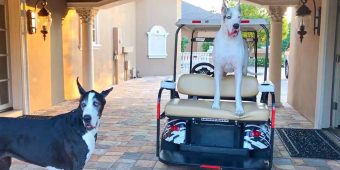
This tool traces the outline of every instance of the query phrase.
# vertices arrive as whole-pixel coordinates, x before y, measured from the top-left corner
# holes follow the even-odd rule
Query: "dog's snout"
[[[234,24],[233,27],[234,29],[238,29],[239,28],[239,24]]]
[[[84,122],[89,123],[91,122],[91,116],[89,115],[84,115],[83,118]]]

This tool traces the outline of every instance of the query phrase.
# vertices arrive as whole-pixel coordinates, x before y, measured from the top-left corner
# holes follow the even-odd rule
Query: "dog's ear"
[[[78,76],[77,78],[77,84],[79,92],[81,95],[84,95],[86,92],[80,84],[78,79],[80,78]]]
[[[101,96],[102,94],[105,98],[113,89],[113,87],[110,88],[101,92]]]
[[[225,14],[227,11],[228,7],[225,1],[226,0],[222,0],[222,3],[221,14]]]

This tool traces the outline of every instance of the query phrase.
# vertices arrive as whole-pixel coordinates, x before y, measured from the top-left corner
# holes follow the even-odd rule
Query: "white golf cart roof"
[[[186,28],[197,31],[218,31],[220,27],[221,23],[221,20],[219,19],[179,19],[177,23],[176,24],[178,27],[182,25]],[[247,32],[257,31],[263,29],[262,25],[267,27],[269,24],[269,22],[265,19],[242,19],[241,22],[241,30]]]

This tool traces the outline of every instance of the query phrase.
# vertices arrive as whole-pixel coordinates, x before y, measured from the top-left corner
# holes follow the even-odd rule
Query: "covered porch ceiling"
[[[133,0],[67,0],[67,6],[70,7],[102,7],[107,5],[111,5],[112,6],[121,4],[125,2],[131,1]]]
[[[104,6],[109,4],[114,5],[118,5],[123,3],[127,1],[133,1],[131,0],[67,0],[67,3],[68,7],[99,7]],[[242,1],[247,2],[255,5],[268,6],[288,6],[297,5],[299,4],[299,0],[244,0]]]

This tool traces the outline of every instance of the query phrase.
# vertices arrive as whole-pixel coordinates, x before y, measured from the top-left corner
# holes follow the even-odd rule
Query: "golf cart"
[[[193,66],[192,61],[193,43],[200,42],[212,42],[214,38],[210,37],[194,37],[196,31],[218,31],[220,26],[220,20],[179,20],[177,23],[178,28],[176,32],[175,43],[174,68],[173,81],[162,81],[158,95],[157,108],[157,136],[156,153],[160,161],[166,164],[173,165],[181,165],[212,169],[271,169],[272,165],[273,151],[273,143],[275,115],[275,105],[274,86],[267,79],[268,45],[269,34],[267,29],[268,23],[265,19],[250,19],[241,21],[241,31],[253,33],[255,56],[255,73],[257,73],[257,43],[258,31],[263,29],[267,35],[264,76],[264,83],[259,84],[256,76],[243,76],[241,91],[243,107],[246,113],[242,116],[235,116],[235,96],[234,75],[226,75],[221,82],[221,110],[211,108],[214,95],[214,68],[212,64],[208,63],[199,63]],[[177,47],[179,32],[183,27],[192,30],[190,65],[190,74],[183,74],[177,79],[176,67],[177,59]],[[170,98],[161,114],[161,98],[163,90],[170,90]],[[165,124],[161,133],[161,119],[165,119]],[[271,107],[268,106],[268,95],[271,94]],[[256,100],[259,94],[261,95],[261,100]]]

